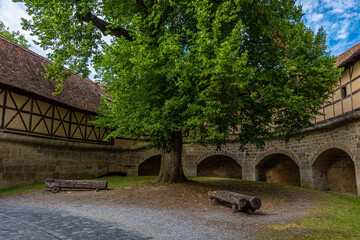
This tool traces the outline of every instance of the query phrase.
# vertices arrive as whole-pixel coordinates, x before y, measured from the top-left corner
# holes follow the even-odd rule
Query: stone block
[[[67,159],[71,159],[72,157],[72,152],[68,151],[67,151],[63,154],[65,154],[64,158]]]
[[[47,166],[46,165],[42,165],[40,166],[39,167],[39,172],[46,172],[47,170]]]
[[[16,165],[12,166],[5,166],[5,172],[8,173],[19,173],[23,171],[23,167],[21,166]]]
[[[52,165],[49,165],[47,171],[50,172],[55,172],[56,170],[56,166]]]
[[[51,158],[54,159],[58,159],[59,155],[58,151],[51,151]]]
[[[57,179],[60,178],[60,174],[57,172],[56,172],[52,174],[51,178]]]
[[[15,173],[14,175],[14,179],[16,179],[16,181],[24,182],[26,178],[26,177],[25,173]]]
[[[23,167],[23,171],[26,172],[32,172],[33,170],[33,166],[29,165],[24,165]]]
[[[16,181],[14,178],[14,173],[6,173],[6,172],[2,174],[2,177],[3,181],[11,182]]]
[[[86,159],[91,160],[95,159],[94,156],[94,154],[92,153],[86,153]],[[85,159],[85,156],[82,157]]]
[[[44,158],[50,158],[51,156],[51,151],[49,150],[44,150],[43,153]]]

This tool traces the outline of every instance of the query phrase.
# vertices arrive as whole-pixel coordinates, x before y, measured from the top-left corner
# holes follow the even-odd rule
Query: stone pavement
[[[72,214],[68,212],[62,212],[43,207],[32,207],[23,205],[3,203],[0,202],[0,240],[55,240],[59,239],[64,240],[91,240],[95,239],[108,240],[139,240],[152,239],[137,232],[124,230],[119,225],[111,224]]]

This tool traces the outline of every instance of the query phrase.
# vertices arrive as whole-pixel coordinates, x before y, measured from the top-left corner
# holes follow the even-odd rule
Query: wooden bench
[[[219,203],[221,203],[225,205],[230,205],[231,207],[231,212],[234,213],[239,211],[246,212],[250,212],[248,211],[254,212],[261,207],[261,202],[260,198],[245,195],[229,191],[223,191],[219,190],[217,191],[210,191],[209,190],[208,195],[212,202],[212,205],[215,206]]]
[[[50,188],[53,193],[55,193],[59,192],[62,188],[77,189],[93,189],[97,191],[99,190],[103,190],[107,189],[107,181],[100,181],[80,180],[72,180],[52,179],[46,179],[45,182],[45,187]]]

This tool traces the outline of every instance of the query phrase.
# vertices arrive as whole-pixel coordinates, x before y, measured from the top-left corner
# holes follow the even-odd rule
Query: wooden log
[[[261,202],[260,198],[255,197],[246,195],[233,192],[229,192],[231,195],[237,198],[244,199],[248,202],[249,207],[250,207],[256,210],[261,208]]]
[[[238,205],[234,204],[232,204],[231,208],[232,206],[231,213],[235,213],[239,211],[239,209]]]
[[[261,201],[259,198],[238,193],[227,191],[222,191],[218,190],[220,191],[209,191],[208,194],[209,198],[212,200],[213,206],[215,202],[214,200],[216,200],[216,204],[218,202],[225,204],[231,204],[232,208],[232,213],[236,212],[236,211],[240,210],[245,212],[249,210],[253,212],[261,207]]]
[[[73,180],[53,179],[46,179],[45,182],[45,187],[50,188],[54,193],[59,192],[62,188],[81,189],[89,189],[102,190],[107,189],[107,181],[101,181],[81,180]]]

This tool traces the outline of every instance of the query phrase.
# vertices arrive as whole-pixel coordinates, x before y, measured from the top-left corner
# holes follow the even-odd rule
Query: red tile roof
[[[21,89],[61,103],[80,109],[94,112],[100,105],[100,96],[103,92],[100,85],[87,78],[83,78],[78,74],[74,73],[64,84],[64,90],[62,94],[55,96],[53,95],[55,83],[54,82],[43,77],[42,72],[45,71],[42,63],[48,64],[51,61],[5,38],[0,35],[0,83],[13,87]]]
[[[337,60],[336,65],[339,67],[343,67],[347,68],[349,67],[360,59],[360,43],[357,44],[349,49],[343,53],[337,56]]]

